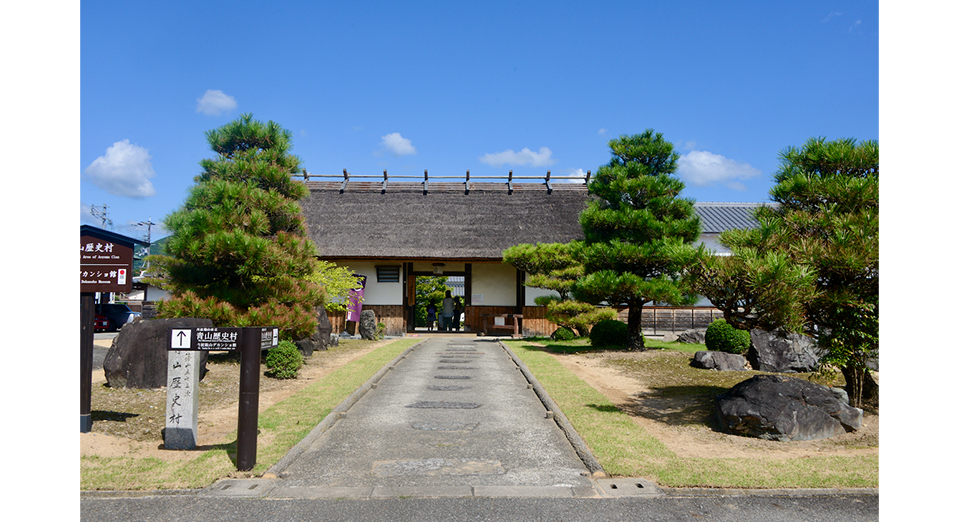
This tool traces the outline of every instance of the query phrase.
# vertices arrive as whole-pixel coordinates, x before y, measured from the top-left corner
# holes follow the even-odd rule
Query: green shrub
[[[289,379],[296,378],[300,369],[303,365],[303,356],[293,342],[287,341],[281,341],[276,348],[270,349],[267,353],[265,360],[267,370],[266,375],[278,379]]]
[[[624,322],[616,320],[603,320],[596,323],[591,330],[589,335],[591,343],[594,347],[609,346],[627,346],[629,339],[629,334],[627,325]]]
[[[749,332],[745,330],[740,330],[727,323],[725,319],[715,319],[708,327],[705,333],[705,343],[708,350],[725,352],[736,354],[744,354],[749,348],[751,340]]]
[[[551,336],[552,340],[563,341],[569,341],[574,339],[578,336],[571,328],[564,326],[560,326]]]
[[[385,336],[386,324],[378,321],[374,335],[374,340],[382,340]]]

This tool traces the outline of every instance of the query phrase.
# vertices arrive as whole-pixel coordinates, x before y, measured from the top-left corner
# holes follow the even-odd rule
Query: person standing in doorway
[[[444,298],[442,301],[442,311],[443,323],[441,327],[443,331],[449,331],[451,325],[454,312],[454,300],[451,295],[451,291],[447,290]]]
[[[432,331],[434,324],[436,320],[436,316],[437,308],[434,302],[429,302],[427,309],[427,317],[426,321],[427,331]]]
[[[461,299],[459,296],[454,299],[454,305],[452,321],[454,331],[460,332],[460,327],[461,321],[460,319],[462,311],[462,304]]]

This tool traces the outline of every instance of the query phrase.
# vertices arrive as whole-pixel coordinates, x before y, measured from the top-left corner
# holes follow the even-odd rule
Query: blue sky
[[[293,151],[311,174],[379,175],[385,169],[392,175],[462,176],[468,168],[473,176],[505,175],[511,169],[517,176],[580,175],[609,161],[608,140],[652,128],[665,136],[682,156],[678,176],[686,182],[685,196],[701,201],[766,201],[781,150],[813,137],[879,139],[879,4],[847,1],[762,2],[274,2],[101,2],[80,3],[80,144],[78,165],[81,223],[100,225],[89,207],[104,207],[112,223],[132,235],[144,233],[131,224],[150,220],[157,223],[183,203],[203,158],[213,157],[203,134],[249,111],[257,120],[274,120],[293,133]],[[162,227],[153,227],[153,239],[163,236]]]

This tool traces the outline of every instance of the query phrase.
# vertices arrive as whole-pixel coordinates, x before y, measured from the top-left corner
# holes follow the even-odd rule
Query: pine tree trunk
[[[627,322],[629,339],[627,349],[632,350],[645,351],[644,339],[642,333],[641,323],[642,311],[642,304],[638,305],[628,304],[628,318]]]
[[[879,386],[865,369],[849,366],[845,366],[840,369],[846,381],[845,389],[849,397],[851,406],[859,408],[862,408],[864,403],[879,403]]]

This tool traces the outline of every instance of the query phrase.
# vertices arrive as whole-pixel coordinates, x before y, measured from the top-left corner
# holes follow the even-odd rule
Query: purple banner
[[[359,322],[362,310],[362,306],[366,277],[367,276],[357,276],[359,287],[350,291],[349,296],[349,300],[347,310],[347,315],[346,320],[349,321]]]

